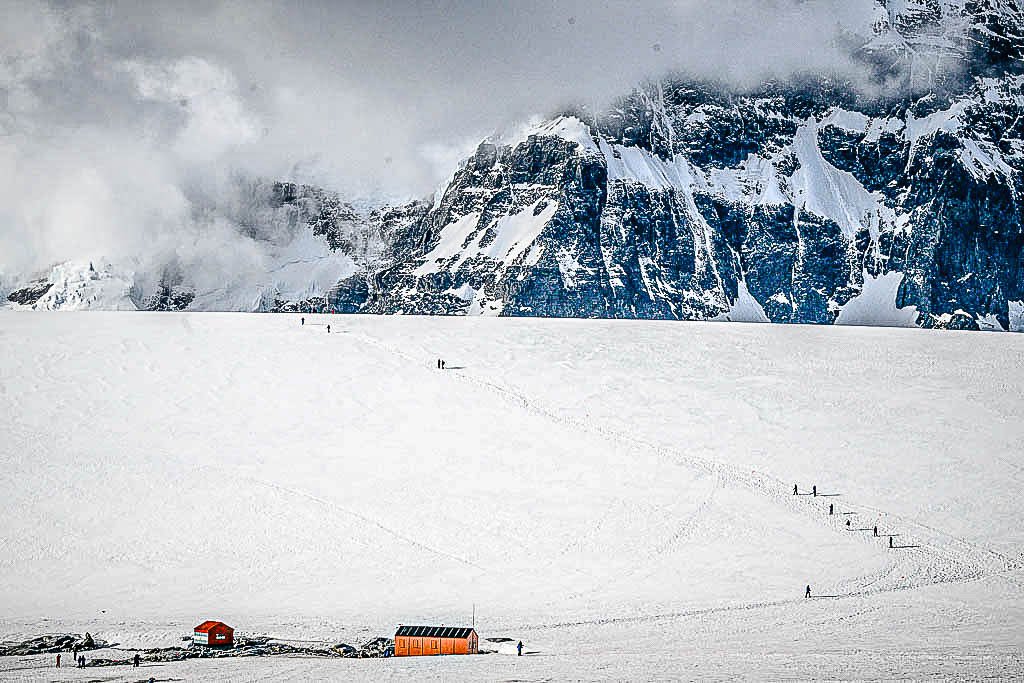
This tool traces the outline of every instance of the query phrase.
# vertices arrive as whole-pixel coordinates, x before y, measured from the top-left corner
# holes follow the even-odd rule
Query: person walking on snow
[[[446,369],[446,361],[442,359],[441,362],[441,368],[442,370]]]
[[[300,323],[303,327],[304,325],[304,317],[301,317],[300,319]]]
[[[798,495],[798,485],[794,484],[793,491],[793,495]]]
[[[873,528],[873,533],[874,537],[877,537],[878,535],[878,528],[876,524]]]
[[[327,333],[330,333],[331,327],[329,323],[326,327],[327,331]]]
[[[519,641],[517,645],[517,656],[522,656],[523,645],[522,641]]]
[[[57,652],[56,659],[56,668],[60,668],[61,666],[61,654]]]
[[[830,503],[829,508],[829,515],[833,515],[834,513],[834,505]]]
[[[889,538],[889,548],[892,549],[894,548],[893,539],[891,535]]]
[[[140,665],[140,656],[137,652],[133,658],[133,668],[138,668]]]
[[[816,485],[815,485],[813,486],[812,487],[812,496],[816,497],[817,496],[817,492]]]
[[[811,596],[811,589],[810,584],[806,586],[805,594],[805,598],[810,598]]]

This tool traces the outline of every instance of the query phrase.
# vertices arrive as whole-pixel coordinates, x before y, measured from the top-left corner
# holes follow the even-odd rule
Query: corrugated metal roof
[[[398,627],[395,637],[403,636],[437,638],[466,638],[474,631],[471,627],[430,626],[403,626]]]
[[[222,622],[210,620],[202,623],[194,628],[194,632],[207,632],[212,628],[218,626],[223,626],[226,628],[231,629],[227,625]]]

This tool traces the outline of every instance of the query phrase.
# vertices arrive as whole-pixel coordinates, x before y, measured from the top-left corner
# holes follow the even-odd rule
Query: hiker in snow
[[[517,656],[522,656],[523,645],[522,641],[519,641],[517,645]]]
[[[140,666],[140,654],[136,653],[133,658],[133,668],[136,668]]]
[[[61,654],[57,652],[56,659],[56,668],[60,668],[61,666]]]
[[[442,359],[441,363],[441,367],[442,369],[446,369],[446,361]]]
[[[811,588],[808,584],[806,587],[805,594],[805,598],[810,598],[811,596]]]
[[[301,317],[300,320],[300,324],[304,326],[304,317]]]
[[[890,549],[894,548],[893,539],[891,535],[889,538],[889,547]]]
[[[326,327],[327,331],[327,333],[330,333],[331,327],[329,323]]]
[[[834,513],[834,505],[830,503],[829,508],[829,515],[833,515]]]
[[[878,535],[878,528],[876,524],[873,528],[873,534],[876,538]]]
[[[817,492],[816,485],[815,485],[813,486],[812,487],[812,496],[816,497],[817,496]]]
[[[794,484],[793,491],[793,495],[798,495],[798,485]]]
[[[84,668],[86,660],[83,654],[78,659],[78,667],[80,668]]]
[[[437,369],[441,369],[441,360],[439,359],[437,359]]]
[[[847,519],[846,521],[846,525],[848,529],[851,527],[851,520]]]

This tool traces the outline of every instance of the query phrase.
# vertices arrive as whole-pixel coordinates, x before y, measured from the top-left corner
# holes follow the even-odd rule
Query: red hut
[[[478,654],[478,636],[473,628],[465,627],[425,626],[401,626],[396,630],[394,656],[410,656],[460,654]]]
[[[222,622],[210,620],[202,623],[194,628],[193,643],[197,645],[208,646],[222,646],[229,647],[233,645],[233,629]]]

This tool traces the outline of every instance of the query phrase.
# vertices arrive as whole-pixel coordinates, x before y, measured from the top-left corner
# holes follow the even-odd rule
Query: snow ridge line
[[[848,597],[911,589],[928,585],[972,581],[984,576],[1020,568],[1024,563],[975,544],[968,540],[890,513],[850,501],[844,497],[844,505],[855,510],[868,510],[904,528],[922,530],[921,538],[933,537],[921,547],[900,550],[908,559],[926,556],[909,564],[895,560],[884,573],[894,578],[903,567],[912,571],[902,571],[901,584],[895,578],[885,586],[869,589],[863,587],[881,582],[881,576],[867,577],[857,577],[844,584],[860,584],[861,588],[846,592],[843,597]],[[560,414],[533,401],[518,391],[464,372],[456,373],[456,379],[500,394],[534,415],[615,441],[648,450],[675,464],[682,464],[717,477],[736,482],[757,493],[764,495],[821,524],[823,514],[807,501],[791,495],[787,484],[778,478],[756,470],[750,470],[700,457],[625,434],[594,422]],[[365,334],[353,333],[362,341],[419,365],[423,364],[421,359]],[[845,532],[837,521],[829,523],[829,516],[824,516],[825,523],[838,531]],[[759,606],[771,606],[771,603],[750,603]],[[872,542],[870,537],[863,542]],[[784,604],[788,601],[775,601]]]

